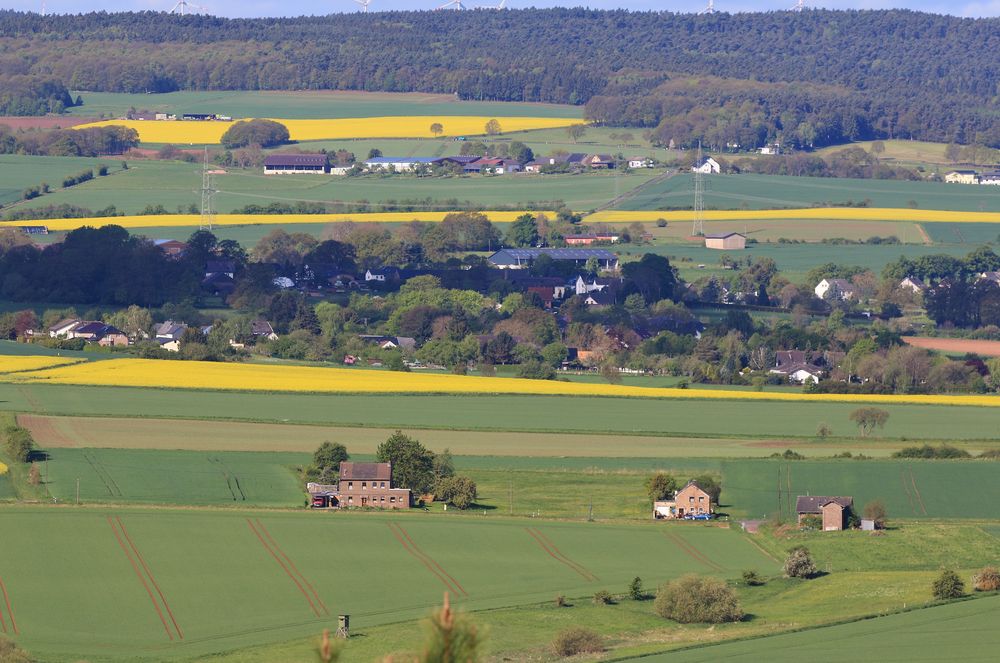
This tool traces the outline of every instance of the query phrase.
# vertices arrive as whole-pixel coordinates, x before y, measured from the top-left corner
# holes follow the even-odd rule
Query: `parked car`
[[[711,520],[714,516],[710,513],[697,514],[689,513],[684,516],[685,519],[692,520],[697,520],[704,521]]]

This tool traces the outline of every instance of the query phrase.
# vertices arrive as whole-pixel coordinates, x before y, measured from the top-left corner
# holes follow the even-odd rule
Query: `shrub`
[[[567,607],[567,603],[565,595],[556,595],[555,601],[556,607]]]
[[[609,605],[614,603],[611,593],[606,590],[599,590],[593,595],[592,602],[596,605]]]
[[[932,583],[932,592],[934,597],[939,600],[947,600],[962,597],[965,592],[964,584],[956,572],[950,569],[944,569],[936,580]]]
[[[30,431],[19,426],[13,425],[6,428],[4,432],[4,447],[7,454],[13,461],[24,463],[28,462],[34,447],[34,443]]]
[[[575,627],[563,631],[557,635],[553,643],[553,648],[556,654],[563,657],[573,656],[578,654],[600,652],[604,650],[602,637],[594,631],[580,627]]]
[[[435,488],[437,494],[437,498],[458,508],[463,510],[474,504],[477,497],[477,487],[474,481],[467,477],[459,476],[452,476],[440,480]]]
[[[987,566],[973,576],[973,584],[975,591],[995,591],[1000,590],[1000,569],[992,566]]]
[[[4,637],[0,637],[0,660],[4,663],[32,663],[34,660],[27,652],[20,648],[12,641]]]
[[[766,580],[761,576],[760,576],[756,570],[750,569],[742,572],[742,581],[748,586],[760,586],[765,584]]]
[[[636,576],[630,583],[628,589],[628,597],[636,601],[645,599],[646,595],[642,585],[642,581],[640,577]]]
[[[677,481],[673,476],[663,472],[659,472],[647,478],[645,482],[645,488],[651,501],[663,500],[671,498],[677,489]]]
[[[906,447],[892,454],[893,458],[911,458],[934,459],[959,459],[970,458],[971,454],[966,451],[947,444],[938,446],[926,445]]]
[[[660,587],[655,600],[654,609],[659,616],[683,623],[719,623],[740,621],[744,615],[735,592],[730,586],[720,579],[693,575],[685,575]]]
[[[799,521],[799,528],[804,529],[818,530],[822,529],[822,516],[811,514],[802,517]]]
[[[790,551],[783,568],[785,576],[791,578],[803,578],[807,579],[815,576],[818,570],[814,562],[808,549],[802,546],[798,546]]]
[[[818,424],[816,434],[819,437],[824,438],[829,437],[832,433],[832,428],[827,424],[822,422]]]
[[[884,503],[880,500],[875,500],[866,504],[863,509],[863,517],[867,520],[873,520],[876,528],[881,529],[885,527],[887,523],[887,512]]]

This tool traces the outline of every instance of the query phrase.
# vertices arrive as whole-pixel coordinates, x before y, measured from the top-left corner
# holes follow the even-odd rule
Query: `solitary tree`
[[[671,475],[663,472],[659,472],[645,479],[645,487],[648,495],[651,501],[655,501],[667,499],[673,495],[677,488],[677,480]]]
[[[964,583],[955,571],[950,569],[944,569],[939,576],[932,584],[932,592],[934,597],[939,600],[946,600],[958,598],[964,595],[965,591]]]
[[[442,123],[435,122],[430,125],[430,130],[433,135],[437,137],[441,135],[444,131]]]
[[[784,576],[791,578],[812,578],[817,572],[817,568],[808,549],[803,546],[799,546],[792,549],[786,559],[784,566]]]
[[[855,422],[862,433],[862,436],[868,436],[875,427],[883,429],[889,417],[889,412],[876,407],[863,407],[855,410],[849,415],[851,421]]]
[[[485,130],[486,134],[491,135],[498,135],[502,133],[502,128],[498,120],[494,118],[486,122],[485,126]]]
[[[577,124],[573,124],[566,128],[566,132],[568,136],[572,139],[574,143],[586,133],[586,125],[579,123]]]
[[[641,578],[637,576],[633,579],[629,585],[628,590],[629,597],[633,600],[643,600],[646,596],[645,591],[643,587]]]
[[[378,462],[392,462],[392,480],[395,486],[402,488],[407,488],[418,494],[423,494],[431,490],[434,484],[434,454],[423,446],[420,442],[407,436],[400,431],[397,431],[378,447],[376,454]]]
[[[682,623],[719,623],[740,621],[744,615],[735,591],[725,581],[716,578],[687,575],[661,586],[658,590],[654,605],[655,612],[662,617]]]
[[[333,475],[339,472],[340,463],[349,460],[349,455],[345,446],[341,444],[328,441],[324,441],[314,453],[313,459],[313,463],[319,471],[320,477],[324,480]]]

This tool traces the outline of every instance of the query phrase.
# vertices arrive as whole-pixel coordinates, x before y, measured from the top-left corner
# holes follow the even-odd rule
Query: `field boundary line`
[[[452,576],[430,555],[421,549],[413,540],[410,536],[406,529],[397,523],[396,526],[401,533],[414,549],[432,563],[442,574],[448,578],[463,595],[468,595],[463,586]]]
[[[927,511],[918,488],[916,485],[914,476],[911,468],[908,468],[908,472],[910,477],[911,485],[920,507],[924,516],[928,515]]]
[[[184,639],[183,633],[164,595],[151,570],[146,563],[143,556],[132,540],[120,517],[115,516],[119,528],[135,554],[145,572],[148,576],[161,600],[161,601],[169,616],[180,639]]]
[[[296,566],[279,545],[260,520],[259,518],[254,518],[257,526],[274,548],[288,563],[291,568],[305,584],[322,609],[325,614],[330,615],[329,610],[318,594],[314,587]]]
[[[423,564],[427,569],[445,585],[446,589],[455,592],[457,596],[461,591],[453,586],[446,577],[439,572],[428,559],[424,558],[418,551],[412,548],[407,542],[401,533],[397,531],[398,525],[392,522],[386,523],[395,538],[405,548],[403,549]]]
[[[107,516],[107,521],[111,527],[117,541],[130,563],[135,573],[140,580],[147,593],[164,628],[170,640],[173,641],[174,637],[159,605],[145,577],[126,546],[111,516]]]
[[[12,630],[15,635],[19,634],[19,630],[17,626],[12,607],[6,587],[1,577],[0,580],[0,592],[2,592],[4,603],[6,606],[8,616],[9,614]],[[4,634],[8,632],[2,609],[0,609],[0,625],[2,625]]]
[[[663,531],[664,535],[669,539],[674,542],[677,547],[697,561],[720,573],[726,571],[723,567],[710,559],[700,551],[674,531]]]
[[[285,565],[279,557],[271,548],[261,534],[255,527],[250,518],[247,518],[246,521],[251,530],[267,551],[275,560],[288,576],[295,584],[306,599],[311,609],[317,617],[322,617],[321,613],[314,603],[313,600],[307,591],[298,580]]]
[[[538,543],[547,554],[557,561],[566,566],[589,582],[593,582],[599,579],[583,566],[578,564],[560,552],[553,546],[549,547],[551,542],[547,543],[540,531],[535,528],[525,527],[525,531]]]

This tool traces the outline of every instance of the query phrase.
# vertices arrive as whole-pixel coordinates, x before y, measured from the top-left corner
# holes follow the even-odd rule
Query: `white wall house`
[[[821,299],[825,299],[829,291],[833,290],[840,300],[847,300],[853,298],[855,294],[855,288],[850,282],[844,279],[822,279],[814,289],[815,295]]]
[[[719,163],[711,157],[708,157],[703,160],[701,164],[692,167],[692,172],[698,172],[706,174],[720,173],[721,168]]]

